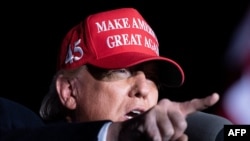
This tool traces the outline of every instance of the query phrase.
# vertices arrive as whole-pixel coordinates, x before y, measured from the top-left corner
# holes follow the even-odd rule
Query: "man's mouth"
[[[143,113],[143,111],[142,110],[134,109],[136,110],[132,110],[125,115],[127,119],[131,119]]]

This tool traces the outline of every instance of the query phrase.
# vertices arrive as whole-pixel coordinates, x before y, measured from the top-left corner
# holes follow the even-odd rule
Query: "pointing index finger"
[[[194,112],[206,109],[209,107],[213,106],[214,104],[218,102],[219,98],[219,94],[218,93],[214,93],[204,98],[196,98],[189,101],[187,101],[183,103],[180,104],[181,108],[184,115],[188,115]]]

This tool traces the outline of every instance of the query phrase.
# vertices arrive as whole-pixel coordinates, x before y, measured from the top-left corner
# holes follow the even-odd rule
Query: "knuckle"
[[[165,133],[165,138],[169,138],[174,135],[174,131],[175,132],[173,128],[169,128]]]
[[[178,129],[183,130],[185,130],[187,127],[187,122],[185,121],[180,121],[182,122],[178,122],[177,125]]]

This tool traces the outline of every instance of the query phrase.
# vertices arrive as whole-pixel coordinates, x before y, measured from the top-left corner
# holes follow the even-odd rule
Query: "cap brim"
[[[155,61],[158,66],[158,72],[161,83],[162,83],[167,86],[171,87],[180,86],[183,84],[185,78],[183,69],[181,67],[177,62],[171,59],[165,57],[155,56],[151,56],[136,52],[130,53],[132,52],[128,52],[126,53],[116,54],[111,56],[107,56],[102,58],[96,58],[88,62],[88,63],[96,66],[101,68],[110,69],[126,68],[129,67],[145,62],[150,61]]]

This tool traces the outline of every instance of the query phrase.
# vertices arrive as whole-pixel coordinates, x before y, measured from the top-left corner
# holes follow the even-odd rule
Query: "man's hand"
[[[203,110],[209,107],[214,105],[219,99],[219,94],[215,93],[211,95],[204,98],[198,99],[193,99],[189,101],[183,102],[175,102],[165,99],[160,100],[158,104],[153,107],[146,112],[130,120],[123,122],[112,123],[110,126],[107,137],[108,141],[148,141],[146,140],[153,141],[169,141],[167,140],[176,141],[187,141],[188,137],[184,132],[187,127],[187,123],[186,118],[188,115],[197,111]]]

